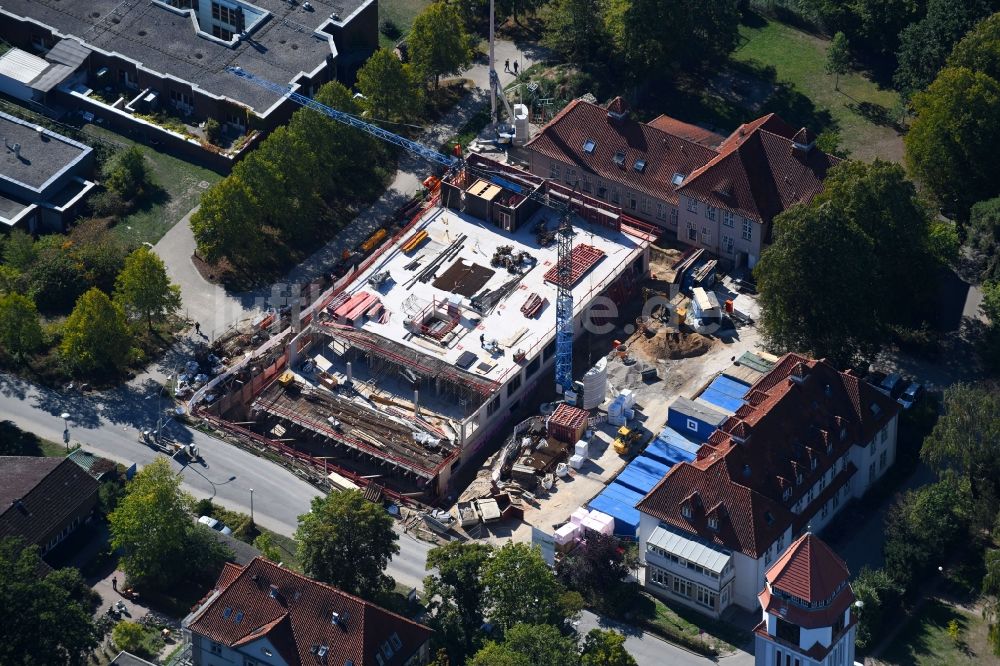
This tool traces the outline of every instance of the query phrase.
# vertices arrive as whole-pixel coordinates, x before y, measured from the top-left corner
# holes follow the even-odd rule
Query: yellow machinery
[[[631,447],[641,441],[642,437],[642,433],[641,429],[631,428],[627,426],[621,426],[618,431],[617,436],[613,443],[615,452],[620,455],[627,455]]]

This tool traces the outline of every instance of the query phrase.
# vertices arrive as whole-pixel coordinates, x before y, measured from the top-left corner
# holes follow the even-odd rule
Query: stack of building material
[[[583,507],[579,507],[572,513],[569,519],[570,523],[578,526],[582,524],[583,520],[587,518],[590,513],[587,509]]]
[[[580,526],[585,533],[587,530],[609,536],[613,534],[615,521],[612,517],[599,511],[592,510],[582,522]]]
[[[544,300],[536,292],[532,292],[526,299],[520,309],[523,315],[528,318],[533,318],[540,312],[544,304]]]
[[[577,456],[581,456],[583,458],[589,458],[589,443],[585,440],[580,440],[576,443],[574,452]]]
[[[588,424],[589,415],[587,411],[564,403],[557,406],[547,423],[547,431],[550,437],[568,444],[574,443],[582,439]]]
[[[581,529],[580,526],[572,523],[567,523],[555,531],[554,538],[557,546],[565,546],[577,540],[579,537]]]
[[[580,470],[586,460],[586,457],[577,454],[570,457],[569,462],[570,467],[576,470]]]

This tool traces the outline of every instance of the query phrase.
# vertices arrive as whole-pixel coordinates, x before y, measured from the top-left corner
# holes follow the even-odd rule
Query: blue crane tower
[[[291,90],[289,86],[276,83],[260,77],[239,67],[229,66],[226,71],[252,84],[289,98],[296,103],[321,113],[336,121],[355,128],[388,143],[402,148],[429,161],[445,167],[452,171],[464,167],[467,171],[536,201],[563,214],[557,234],[557,255],[556,348],[555,373],[557,389],[563,394],[572,390],[573,322],[573,300],[571,280],[573,232],[570,207],[541,194],[530,191],[491,172],[465,163],[462,159],[444,154],[345,112],[334,109],[311,98]]]

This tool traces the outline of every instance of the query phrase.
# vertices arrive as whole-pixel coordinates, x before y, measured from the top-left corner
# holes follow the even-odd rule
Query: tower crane
[[[564,394],[572,391],[573,323],[573,300],[571,280],[573,237],[574,233],[571,222],[571,210],[569,205],[551,198],[547,195],[528,190],[488,170],[468,164],[460,157],[447,155],[347,113],[325,105],[305,95],[292,91],[289,86],[276,83],[258,76],[237,66],[228,66],[226,71],[252,84],[289,98],[294,102],[323,114],[338,122],[352,127],[388,143],[402,148],[428,161],[446,167],[450,172],[463,168],[468,172],[520,194],[562,214],[558,232],[557,259],[556,340],[555,378],[557,391]],[[491,67],[491,78],[496,76]]]

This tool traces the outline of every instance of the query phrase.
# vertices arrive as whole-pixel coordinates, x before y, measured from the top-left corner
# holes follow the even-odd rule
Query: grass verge
[[[378,11],[379,17],[379,43],[380,47],[392,49],[398,41],[404,38],[411,28],[414,18],[426,7],[430,4],[430,0],[387,0],[379,3]],[[383,33],[381,29],[387,22],[392,24],[399,32],[399,36],[394,38]]]
[[[33,433],[20,428],[11,421],[0,421],[0,455],[36,456],[41,457],[63,457],[68,454],[68,450],[63,444],[44,439]]]
[[[997,665],[1000,660],[990,652],[987,642],[988,627],[979,612],[969,612],[951,605],[940,599],[930,599],[907,623],[889,647],[880,657],[880,661],[890,664],[921,666],[953,666],[965,664]],[[957,639],[949,634],[949,626],[953,621],[958,629]]]

